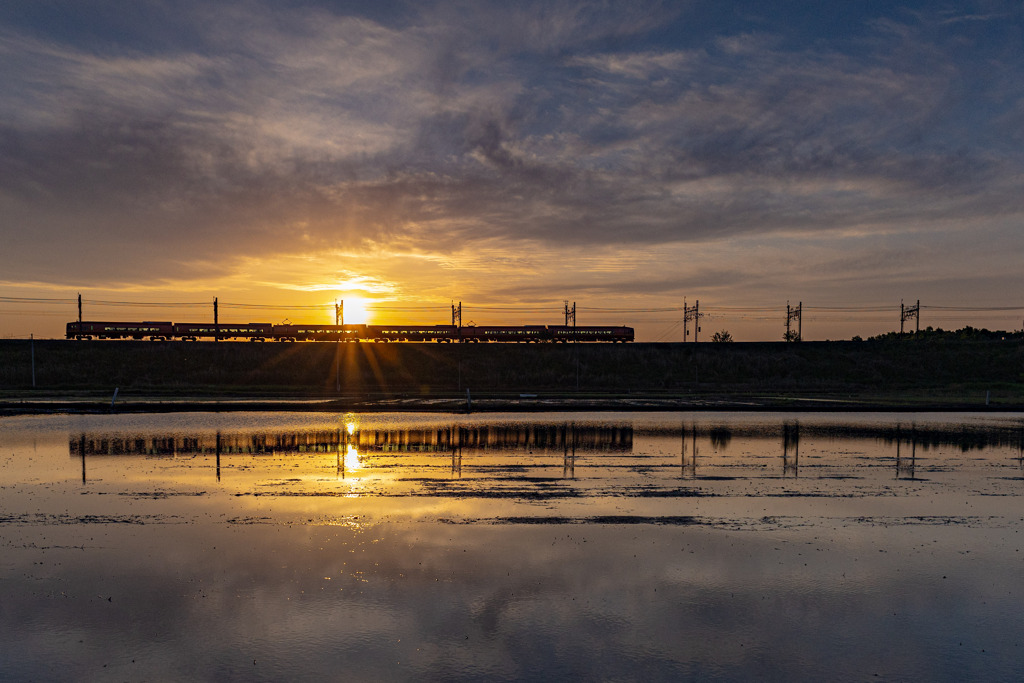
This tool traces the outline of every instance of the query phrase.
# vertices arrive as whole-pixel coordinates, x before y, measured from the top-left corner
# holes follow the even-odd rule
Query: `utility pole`
[[[571,320],[573,327],[576,327],[576,304],[574,301],[570,310],[568,300],[564,300],[564,305],[565,326],[569,326]]]
[[[213,301],[214,321],[215,342],[219,342],[219,332],[218,309],[218,299],[216,296]]]
[[[697,343],[700,330],[700,321],[701,315],[699,311],[699,300],[696,301],[694,307],[688,307],[684,298],[684,343],[689,335],[688,324],[689,321],[694,321],[694,342]]]
[[[81,333],[82,313],[82,297],[80,293],[78,293],[78,313],[79,333]]]
[[[683,313],[684,311],[683,324],[683,342],[687,341],[688,333],[689,310],[686,301],[684,297],[684,306]]]
[[[452,312],[452,326],[461,327],[462,325],[462,302],[460,301],[457,306],[453,301],[451,306]]]
[[[802,341],[802,302],[799,303],[797,307],[791,307],[787,300],[787,311],[786,330],[785,341]],[[791,321],[797,320],[797,331],[794,337],[791,327]]]
[[[574,329],[573,338],[576,372],[576,389],[578,392],[580,387],[579,348],[577,344],[578,339],[575,333],[576,323],[576,302],[573,302],[571,309],[570,309],[568,300],[564,300],[564,304],[565,326],[568,327],[571,322]]]
[[[575,328],[577,327],[576,308],[576,302],[573,302],[572,311],[572,322],[574,330],[573,338],[574,338],[576,373],[576,390],[580,391],[580,349],[578,344],[579,340],[578,335]],[[574,430],[573,462],[575,459],[575,428]]]
[[[915,318],[915,334],[919,332],[919,322],[920,300],[918,300],[914,306],[908,307],[904,306],[903,300],[901,300],[901,313],[900,334],[904,334],[904,323],[911,318]]]
[[[339,330],[340,333],[336,341],[336,357],[335,361],[336,369],[336,390],[339,394],[341,390],[340,372],[341,356],[341,340],[343,336],[343,330]],[[343,300],[336,300],[335,305],[335,325],[340,327],[343,326]]]

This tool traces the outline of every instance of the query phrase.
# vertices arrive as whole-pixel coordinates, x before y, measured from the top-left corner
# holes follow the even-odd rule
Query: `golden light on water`
[[[344,458],[344,469],[348,472],[361,468],[361,460],[356,446],[352,444],[348,444]]]

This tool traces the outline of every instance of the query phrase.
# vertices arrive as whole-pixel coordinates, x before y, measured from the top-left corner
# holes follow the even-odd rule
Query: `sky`
[[[643,341],[681,341],[682,307],[700,301],[702,340],[725,328],[739,341],[782,340],[788,304],[802,303],[805,339],[840,339],[899,330],[900,302],[921,303],[920,326],[1024,328],[1024,2],[568,1],[173,1],[35,0],[0,5],[0,337],[59,337],[76,314],[78,293],[90,320],[207,320],[218,297],[221,321],[334,321],[334,300],[345,300],[349,323],[366,307],[372,322],[449,323],[451,303],[463,302],[463,323],[560,324],[564,300],[577,305],[577,324],[628,324]]]

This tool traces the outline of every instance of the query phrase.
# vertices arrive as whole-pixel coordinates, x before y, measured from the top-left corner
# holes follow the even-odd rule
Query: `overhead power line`
[[[1024,311],[1024,306],[1010,307],[969,307],[921,305],[921,308],[930,309],[951,311],[964,312],[997,312],[1004,311],[1008,312],[1019,311]]]
[[[598,307],[591,307],[579,306],[577,310],[586,311],[611,312],[625,312],[629,313],[652,312],[681,312],[685,309],[681,307],[646,308],[620,308]]]
[[[241,303],[221,302],[218,306],[227,308],[246,309],[277,310],[325,310],[333,308],[333,303],[328,303],[317,305],[284,305],[262,304],[249,304]],[[207,308],[210,303],[206,303],[202,305]]]
[[[31,303],[54,304],[75,304],[77,300],[72,298],[65,299],[63,298],[38,298],[16,297],[0,297],[0,302],[7,303]]]

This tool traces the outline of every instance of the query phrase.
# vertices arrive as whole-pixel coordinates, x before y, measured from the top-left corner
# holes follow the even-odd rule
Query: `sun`
[[[355,296],[344,296],[340,300],[343,304],[343,319],[345,324],[367,324],[372,316],[368,309],[369,302],[361,297]]]

